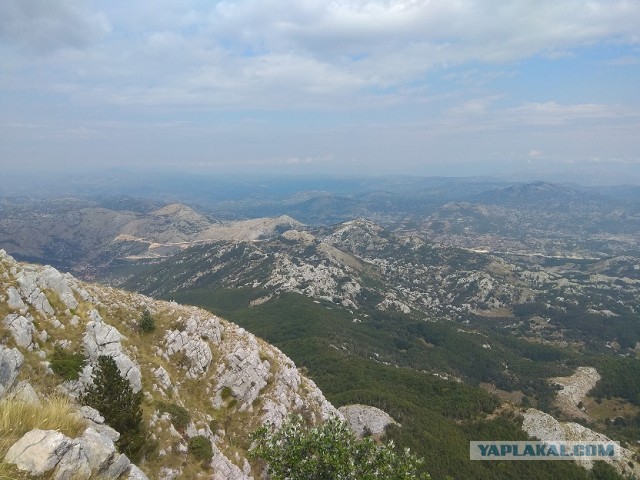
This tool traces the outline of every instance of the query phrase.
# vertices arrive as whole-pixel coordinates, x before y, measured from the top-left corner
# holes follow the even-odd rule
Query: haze
[[[76,171],[116,168],[196,172],[349,173],[444,175],[489,175],[573,179],[587,183],[640,183],[640,2],[636,0],[443,1],[348,1],[274,0],[210,1],[194,0],[84,1],[4,0],[0,7],[0,163],[5,172]]]

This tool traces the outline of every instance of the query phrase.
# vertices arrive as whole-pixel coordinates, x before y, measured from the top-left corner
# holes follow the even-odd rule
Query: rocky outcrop
[[[0,345],[0,398],[2,398],[7,391],[11,388],[17,376],[21,366],[24,360],[24,356],[20,352],[20,351],[14,348],[10,349]]]
[[[157,457],[136,467],[114,448],[120,434],[104,423],[103,415],[91,408],[78,406],[77,414],[89,425],[78,438],[69,438],[58,432],[35,429],[15,441],[6,460],[24,470],[43,474],[54,479],[81,478],[98,475],[102,478],[141,480],[148,471],[153,478],[175,478],[184,474],[182,465],[189,462],[188,439],[195,435],[203,435],[211,441],[214,454],[208,478],[243,480],[252,478],[252,467],[248,462],[246,453],[230,442],[228,438],[245,438],[265,422],[279,426],[290,413],[304,412],[318,422],[338,413],[314,383],[302,376],[292,361],[278,350],[233,324],[196,307],[187,307],[101,286],[82,283],[54,269],[20,264],[0,250],[0,301],[12,300],[0,328],[16,349],[0,344],[0,396],[9,393],[16,400],[32,403],[39,402],[37,391],[49,390],[57,378],[57,390],[76,399],[92,378],[93,368],[100,355],[113,357],[122,375],[128,379],[134,390],[144,392],[144,409],[150,419],[146,426],[150,445],[157,445]],[[28,374],[54,375],[51,362],[56,348],[86,356],[87,361],[80,370],[78,380],[65,381],[59,377],[49,377],[40,385],[41,377]],[[153,315],[157,331],[146,334],[139,331],[141,313],[148,310]],[[188,417],[188,426],[176,424],[165,408]],[[29,379],[14,386],[22,363],[27,367],[21,377]]]
[[[39,476],[55,468],[72,446],[71,440],[60,432],[52,430],[33,430],[26,433],[20,440],[10,447],[5,457],[7,463],[14,464],[21,470],[35,476]]]
[[[30,316],[26,317],[22,315],[14,314],[9,314],[4,319],[2,323],[12,335],[17,345],[24,348],[31,348],[33,344],[32,339],[35,332],[35,328],[33,324],[33,318]]]
[[[23,301],[19,293],[15,288],[11,286],[7,290],[8,299],[7,300],[7,306],[12,310],[19,310],[21,311],[26,308],[26,306]]]
[[[550,415],[532,408],[525,411],[522,428],[529,435],[543,441],[572,441],[590,443],[607,443],[612,441],[608,437],[576,423],[570,422],[560,422]],[[625,448],[620,447],[620,457],[616,459],[603,459],[612,465],[621,475],[640,477],[640,465],[635,461],[633,452]],[[576,460],[579,464],[588,469],[592,469],[593,463],[589,458],[582,460]]]
[[[398,424],[395,420],[385,412],[375,407],[357,404],[340,407],[338,410],[349,424],[351,428],[358,437],[362,437],[368,434],[379,436],[384,434],[386,427],[391,424]]]
[[[557,393],[555,404],[563,411],[565,415],[574,418],[578,418],[589,419],[588,415],[577,406],[583,399],[591,389],[593,389],[601,377],[595,368],[591,367],[578,367],[573,375],[566,377],[556,377],[551,379],[551,382],[562,387]]]
[[[10,447],[5,457],[5,462],[16,465],[18,469],[35,476],[51,473],[54,480],[85,480],[95,476],[109,480],[114,480],[122,478],[130,478],[131,463],[126,456],[117,452],[115,448],[114,441],[110,436],[88,427],[80,437],[72,439],[55,430],[32,430],[26,433],[23,437]],[[133,468],[134,478],[147,479],[139,469]]]
[[[109,356],[114,359],[122,375],[130,381],[135,392],[139,391],[142,386],[142,375],[140,369],[124,352],[122,348],[121,341],[123,337],[118,330],[114,327],[105,323],[99,313],[94,308],[89,315],[90,320],[86,326],[86,332],[83,339],[84,348],[93,363],[97,362],[98,356]]]

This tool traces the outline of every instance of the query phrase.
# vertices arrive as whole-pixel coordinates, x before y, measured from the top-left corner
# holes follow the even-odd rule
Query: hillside
[[[52,268],[20,264],[0,250],[0,317],[2,321],[2,341],[0,345],[0,396],[10,395],[45,405],[53,395],[64,395],[74,400],[89,383],[99,355],[111,356],[136,391],[143,391],[143,420],[146,442],[137,468],[112,449],[118,434],[101,423],[100,416],[71,403],[71,414],[76,410],[87,430],[75,439],[48,434],[23,432],[35,437],[44,435],[51,450],[41,467],[55,472],[55,478],[68,478],[63,472],[86,457],[91,474],[103,474],[106,478],[153,479],[194,478],[239,479],[259,477],[260,465],[246,460],[249,434],[264,423],[279,425],[289,413],[297,412],[314,421],[325,419],[336,412],[312,381],[300,374],[291,360],[275,348],[233,324],[200,309],[152,299],[139,295],[81,282]],[[205,469],[189,452],[189,439],[198,435],[206,437],[213,447],[213,458]],[[73,372],[60,373],[61,359],[72,360],[74,353],[84,359]],[[139,320],[147,309],[155,321],[155,332],[142,333]],[[3,430],[2,449],[21,438]],[[17,463],[24,467],[38,462],[23,452]],[[75,457],[61,456],[60,450],[68,447]],[[56,461],[50,456],[58,452]]]

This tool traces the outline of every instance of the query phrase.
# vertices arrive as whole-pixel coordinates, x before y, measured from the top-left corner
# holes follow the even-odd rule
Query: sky
[[[584,183],[640,183],[640,0],[237,0],[1,0],[0,5],[0,167],[7,171],[85,171],[114,168],[161,171],[361,174],[557,176],[564,179],[579,178]]]

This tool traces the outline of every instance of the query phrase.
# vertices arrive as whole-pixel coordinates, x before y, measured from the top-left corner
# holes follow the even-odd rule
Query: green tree
[[[144,333],[149,333],[155,330],[155,321],[148,309],[145,309],[142,315],[140,323],[140,330]]]
[[[400,453],[396,451],[392,442],[377,445],[372,438],[358,440],[346,423],[338,419],[331,419],[321,425],[307,428],[300,417],[295,416],[287,419],[281,428],[275,431],[265,426],[253,433],[254,447],[249,454],[254,458],[260,458],[266,462],[268,472],[272,480],[308,480],[372,480],[376,479],[395,480],[426,480],[430,478],[428,474],[420,474],[416,471],[423,461],[412,454],[408,449]]]
[[[114,359],[108,356],[99,356],[93,376],[93,385],[88,387],[81,399],[82,403],[93,407],[103,415],[107,424],[119,432],[121,436],[117,443],[119,450],[127,455],[131,460],[135,461],[139,459],[141,450],[144,444],[144,437],[141,430],[142,412],[141,405],[143,396],[142,391],[134,392],[129,381],[121,375]]]

